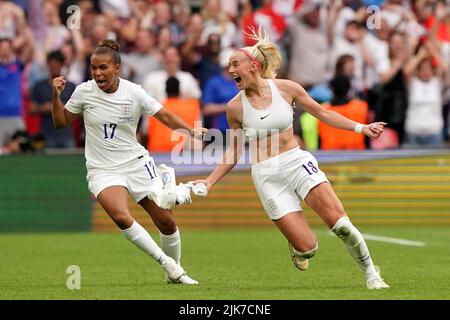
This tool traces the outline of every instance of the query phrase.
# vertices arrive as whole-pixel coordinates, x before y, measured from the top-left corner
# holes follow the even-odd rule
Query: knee
[[[177,230],[177,226],[175,220],[172,215],[168,215],[163,218],[158,219],[157,226],[159,230],[162,234],[169,235],[170,235],[176,232]]]
[[[122,214],[114,217],[113,219],[117,226],[122,230],[124,230],[130,228],[134,221],[130,214]]]

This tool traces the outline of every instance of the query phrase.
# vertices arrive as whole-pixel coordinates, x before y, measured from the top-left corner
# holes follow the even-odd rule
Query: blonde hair
[[[277,44],[269,39],[267,32],[263,30],[260,25],[257,33],[254,27],[247,27],[251,31],[243,33],[249,38],[256,41],[255,45],[246,47],[241,49],[246,51],[250,55],[260,64],[261,68],[261,74],[262,78],[268,79],[272,79],[276,77],[277,72],[282,62],[282,58],[280,50]]]

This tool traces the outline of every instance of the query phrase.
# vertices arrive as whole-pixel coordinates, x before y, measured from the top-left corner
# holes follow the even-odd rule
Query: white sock
[[[367,246],[364,239],[361,234],[356,227],[353,226],[348,217],[341,217],[335,224],[332,229],[332,230],[344,243],[347,249],[350,254],[358,264],[365,275],[366,279],[374,278],[379,276],[375,269]]]
[[[181,242],[179,230],[177,229],[173,234],[169,235],[162,234],[160,231],[160,233],[161,247],[165,254],[173,258],[177,263],[178,264],[180,264],[181,254]]]
[[[162,250],[152,238],[150,234],[137,222],[133,220],[133,223],[131,227],[122,231],[126,238],[139,248],[149,255],[153,257],[156,261],[161,262],[161,257],[165,256]]]

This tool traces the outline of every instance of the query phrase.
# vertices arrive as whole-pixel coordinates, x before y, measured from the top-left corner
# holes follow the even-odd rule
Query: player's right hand
[[[206,187],[208,192],[210,191],[213,186],[208,180],[195,180],[191,182],[193,183],[192,184],[196,185],[197,184],[203,183]]]
[[[52,82],[54,92],[58,94],[59,96],[64,89],[66,81],[63,76],[59,76],[59,77],[54,78]]]

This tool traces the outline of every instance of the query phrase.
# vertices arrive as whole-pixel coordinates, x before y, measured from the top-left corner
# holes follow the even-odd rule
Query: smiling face
[[[249,87],[254,80],[257,68],[254,63],[243,52],[239,51],[235,51],[230,57],[229,62],[229,69],[228,71],[233,79],[236,81],[237,85],[240,90],[244,90]]]
[[[100,89],[104,91],[109,93],[114,92],[117,88],[118,79],[119,75],[120,64],[116,64],[113,59],[112,55],[107,53],[100,54],[93,54],[91,58],[91,71],[92,77],[95,81]]]

